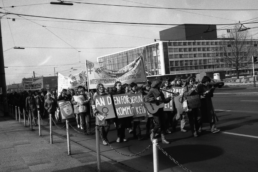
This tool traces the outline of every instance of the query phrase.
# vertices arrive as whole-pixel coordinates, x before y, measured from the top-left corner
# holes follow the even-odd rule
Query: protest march
[[[140,57],[118,71],[110,71],[101,66],[97,63],[86,61],[86,70],[69,76],[65,76],[60,73],[58,75],[58,90],[54,90],[50,92],[41,92],[29,90],[28,92],[23,92],[14,96],[9,96],[19,107],[29,113],[32,117],[35,125],[37,125],[37,120],[36,109],[40,110],[40,113],[44,119],[50,114],[55,122],[61,122],[66,119],[75,119],[77,128],[86,134],[91,134],[90,120],[94,119],[96,125],[100,127],[104,145],[108,145],[108,133],[110,125],[115,125],[118,132],[116,141],[120,143],[126,141],[125,132],[130,131],[136,139],[149,138],[151,140],[159,134],[163,144],[169,144],[165,136],[176,130],[178,124],[180,124],[180,131],[185,132],[185,125],[188,120],[193,137],[200,137],[202,130],[202,123],[210,123],[211,127],[211,133],[216,133],[220,131],[216,127],[217,118],[212,105],[212,98],[215,87],[210,84],[210,77],[204,77],[200,83],[196,82],[194,77],[189,77],[186,81],[179,78],[162,80],[157,79],[152,81],[148,81],[144,72],[144,64],[141,57]],[[146,123],[146,131],[144,136],[141,123]]]

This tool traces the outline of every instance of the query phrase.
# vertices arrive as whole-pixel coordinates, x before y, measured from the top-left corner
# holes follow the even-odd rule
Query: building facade
[[[217,38],[216,30],[216,26],[204,25],[196,25],[188,24],[186,25],[181,25],[177,27],[164,30],[160,32],[160,41],[154,43],[104,56],[98,57],[98,61],[102,67],[115,71],[123,67],[140,56],[142,56],[145,64],[145,69],[147,76],[174,75],[178,75],[195,74],[203,72],[224,72],[232,76],[235,72],[235,64],[229,62],[236,58],[231,46],[233,39],[221,39]],[[241,42],[244,47],[241,52],[238,52],[238,56],[241,57],[240,63],[246,66],[240,69],[240,74],[252,74],[252,55],[250,52],[250,47],[257,48],[258,40],[246,40]],[[179,37],[174,35],[181,35],[182,39],[178,41]],[[194,28],[191,36],[191,28]]]

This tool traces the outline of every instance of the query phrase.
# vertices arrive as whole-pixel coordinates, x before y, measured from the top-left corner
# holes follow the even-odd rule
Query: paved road
[[[160,145],[169,155],[184,166],[193,171],[204,172],[240,172],[244,171],[253,172],[257,172],[258,134],[258,89],[233,88],[217,89],[213,99],[215,108],[219,117],[218,127],[223,131],[220,133],[212,134],[208,131],[204,132],[202,136],[195,138],[192,137],[190,132],[185,133],[177,132],[167,135],[168,139],[171,141],[171,145]],[[153,171],[153,165],[151,148],[139,156],[125,156],[120,154],[134,154],[142,150],[152,143],[148,140],[141,141],[133,140],[131,134],[125,133],[129,141],[124,143],[115,143],[116,132],[113,128],[108,137],[114,150],[107,146],[101,146],[101,151],[102,157],[106,162],[110,162],[118,164],[128,170],[136,169],[136,171],[149,172]],[[95,136],[86,136],[72,130],[71,132],[72,148],[72,154],[79,157],[82,150],[93,152],[95,151]],[[171,160],[161,152],[159,152],[159,164],[161,172],[180,171],[184,171]],[[54,127],[55,137],[53,146],[65,145],[65,132],[64,128],[60,128]],[[48,139],[48,126],[44,126],[45,129],[43,138]],[[37,135],[37,131],[31,132],[35,140],[40,139]],[[63,151],[63,157],[66,150],[65,147]],[[207,125],[204,129],[210,129]],[[22,133],[23,131],[18,131]],[[118,167],[115,171],[119,169]]]

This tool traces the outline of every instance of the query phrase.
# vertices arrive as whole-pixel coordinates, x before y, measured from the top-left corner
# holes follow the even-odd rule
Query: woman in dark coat
[[[198,137],[199,124],[198,121],[199,108],[192,108],[191,110],[187,112],[188,117],[190,126],[190,128],[194,137]],[[184,98],[186,98],[186,100],[188,96],[191,96],[198,95],[198,93],[196,87],[197,87],[195,83],[195,78],[191,77],[187,79],[187,83],[185,87],[184,88]]]
[[[212,101],[213,93],[215,89],[215,87],[214,86],[209,84],[211,81],[211,80],[208,76],[204,76],[202,80],[202,83],[198,85],[197,89],[201,99],[201,112],[202,116],[201,123],[206,123],[210,123],[211,131],[212,133],[216,133],[221,131],[220,130],[216,128],[216,125],[217,117],[215,113]],[[201,129],[201,124],[200,125],[200,129]],[[202,130],[198,130],[200,131]]]
[[[121,142],[125,142],[128,140],[125,137],[125,132],[126,126],[128,119],[129,118],[118,118],[120,119],[116,119],[116,124],[117,134],[117,138],[116,142],[121,143]],[[117,81],[114,85],[114,90],[113,95],[119,94],[123,94],[125,93],[123,89],[122,88],[122,83],[119,81]]]

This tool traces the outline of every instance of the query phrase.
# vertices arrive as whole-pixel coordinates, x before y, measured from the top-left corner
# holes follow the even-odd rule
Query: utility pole
[[[54,76],[56,76],[55,67],[54,68]]]
[[[35,71],[33,71],[33,77],[35,80]]]
[[[6,87],[6,80],[5,75],[4,58],[3,50],[2,37],[1,26],[1,22],[2,16],[0,19],[0,87],[2,91],[1,91],[2,93],[0,95],[0,102],[3,102],[3,111],[5,115],[7,108],[7,104]]]

